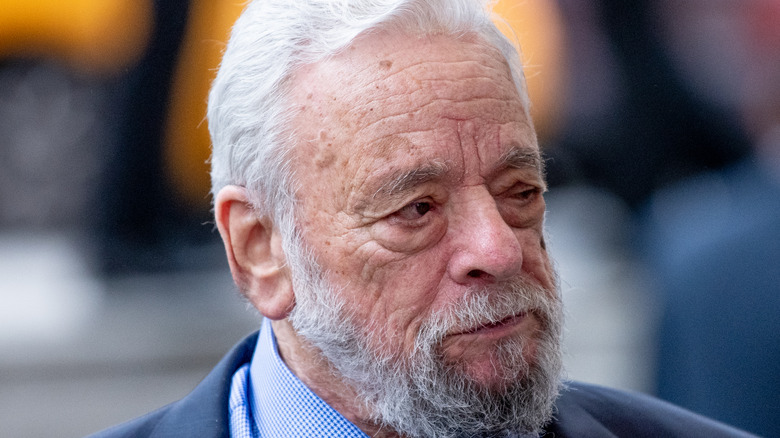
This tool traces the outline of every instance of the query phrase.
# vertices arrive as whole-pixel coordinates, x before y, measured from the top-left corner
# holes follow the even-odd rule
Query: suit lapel
[[[159,438],[180,438],[187,437],[210,438],[229,438],[229,417],[228,410],[229,396],[232,376],[239,367],[251,360],[256,345],[258,332],[255,332],[233,348],[190,394],[179,401],[172,404],[152,432],[150,437]]]

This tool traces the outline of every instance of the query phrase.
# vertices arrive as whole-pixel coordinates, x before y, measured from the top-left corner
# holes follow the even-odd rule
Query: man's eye
[[[397,212],[395,214],[402,219],[407,220],[416,220],[422,217],[432,209],[432,206],[430,202],[414,202],[407,205]]]
[[[531,188],[529,189],[523,190],[518,192],[515,196],[517,198],[521,200],[527,200],[531,199],[539,193],[541,191],[537,188]]]

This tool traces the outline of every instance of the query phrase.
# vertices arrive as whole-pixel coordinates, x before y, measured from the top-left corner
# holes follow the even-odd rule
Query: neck
[[[359,400],[359,396],[352,386],[344,380],[322,355],[320,351],[298,335],[287,319],[271,321],[276,339],[280,357],[293,374],[318,396],[356,426],[369,436],[380,438],[389,438],[400,437],[396,432],[384,428],[369,420],[368,409]]]

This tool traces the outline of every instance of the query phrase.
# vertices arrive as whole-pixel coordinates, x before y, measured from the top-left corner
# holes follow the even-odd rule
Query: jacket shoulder
[[[89,436],[86,438],[130,438],[142,436],[151,436],[156,426],[159,422],[161,418],[165,416],[172,404],[156,410],[143,416],[112,427]]]
[[[607,388],[595,385],[572,382],[568,384],[556,403],[556,412],[553,422],[548,428],[548,437],[558,438],[571,436],[582,437],[697,437],[705,436],[714,438],[741,437],[752,437],[750,434],[647,395]]]

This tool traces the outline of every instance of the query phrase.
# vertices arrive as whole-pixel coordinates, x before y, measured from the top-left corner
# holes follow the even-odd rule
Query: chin
[[[460,359],[449,367],[451,372],[460,374],[486,390],[490,392],[504,390],[518,381],[527,379],[530,370],[537,365],[535,360],[536,352],[536,343],[520,336],[515,336],[497,342],[492,345],[489,351],[477,355],[470,360],[466,359]]]

